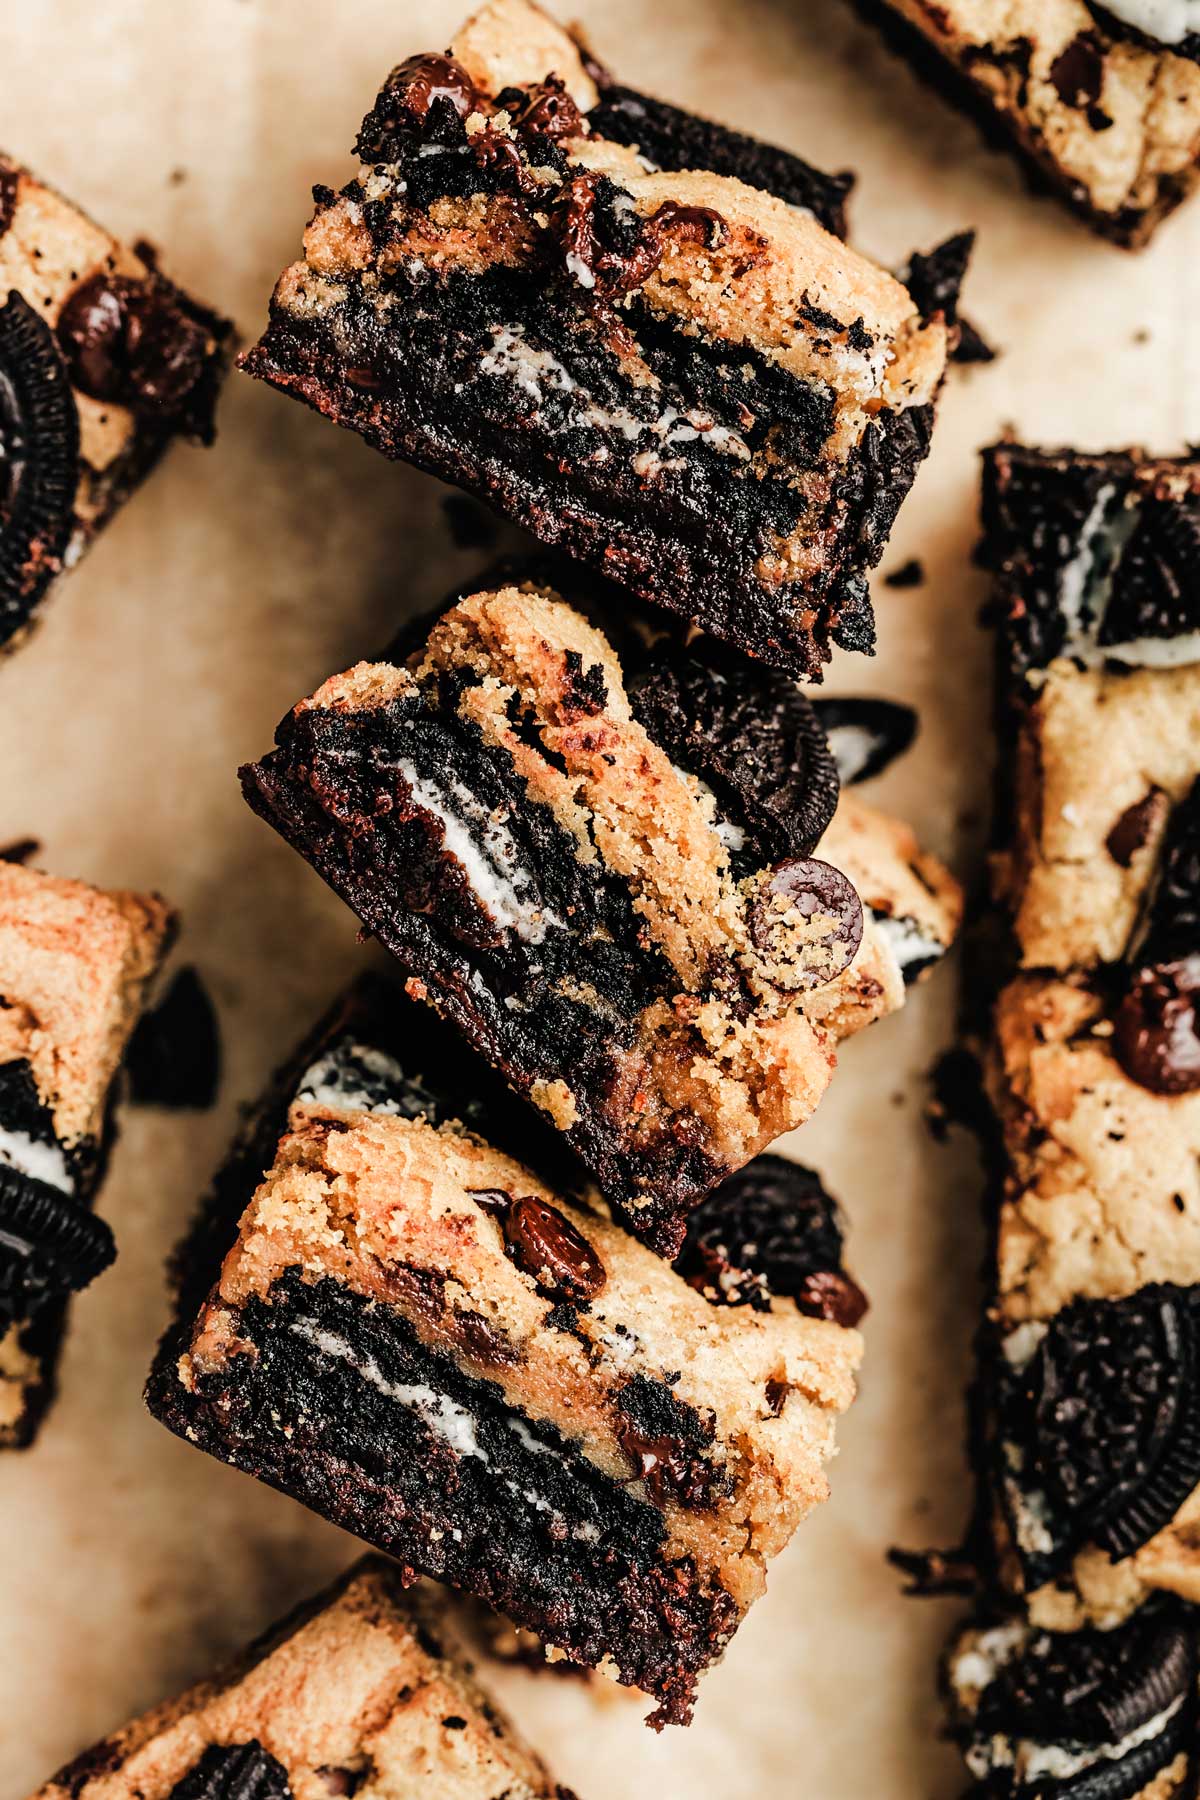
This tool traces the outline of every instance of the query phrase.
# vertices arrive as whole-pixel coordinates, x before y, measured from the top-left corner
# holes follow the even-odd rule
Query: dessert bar
[[[104,891],[0,861],[0,1447],[23,1447],[31,1441],[51,1398],[68,1295],[84,1287],[111,1262],[115,1250],[110,1229],[91,1209],[102,1177],[111,1133],[111,1092],[123,1050],[174,926],[170,911],[156,896]]]
[[[1128,0],[1104,7],[1077,0],[1016,0],[1003,6],[991,0],[855,0],[859,8],[932,84],[980,121],[987,136],[1017,151],[1037,186],[1050,188],[1100,234],[1132,248],[1147,242],[1165,216],[1193,189],[1200,174],[1200,67],[1190,5]]]
[[[1200,1409],[1197,1402],[1200,1313],[1200,819],[1200,461],[1044,453],[1004,443],[985,454],[983,560],[996,571],[998,768],[991,939],[976,959],[973,1030],[981,1065],[995,1254],[972,1413],[979,1503],[973,1546],[990,1610],[1004,1600],[1014,1612],[968,1634],[949,1665],[984,1794],[1183,1794],[1174,1759],[1194,1731],[1195,1616],[1178,1625],[1165,1595],[1200,1603]]]
[[[20,165],[0,154],[0,651],[13,645],[29,624],[54,578],[74,564],[176,436],[211,443],[217,390],[232,348],[232,327],[162,276],[148,244],[127,248]]]
[[[418,1571],[462,1588],[569,1658],[655,1696],[654,1725],[689,1720],[697,1677],[720,1656],[799,1521],[826,1496],[835,1420],[852,1399],[864,1298],[842,1267],[837,1213],[812,1176],[769,1157],[695,1215],[679,1269],[661,1261],[592,1207],[497,1145],[531,1142],[523,1115],[490,1070],[475,1067],[449,1030],[388,990],[365,985],[339,1006],[279,1077],[178,1257],[179,1312],[151,1370],[149,1409],[178,1435],[279,1488]]]
[[[574,1800],[567,1789],[558,1786],[478,1684],[470,1664],[463,1660],[436,1590],[424,1585],[404,1591],[404,1572],[370,1557],[262,1638],[222,1673],[146,1714],[78,1756],[38,1791],[32,1800],[303,1800],[359,1794],[369,1800],[427,1793],[446,1800]]]
[[[492,0],[468,21],[445,55],[412,56],[390,74],[358,135],[359,174],[339,193],[318,187],[301,259],[280,276],[263,339],[242,358],[242,367],[396,456],[476,493],[542,540],[758,657],[815,678],[835,645],[869,651],[874,631],[866,582],[928,447],[935,400],[953,338],[948,291],[930,313],[904,283],[848,247],[841,237],[847,178],[823,176],[794,157],[617,85],[570,36],[527,0]]]
[[[666,1256],[678,1250],[688,1210],[718,1180],[810,1115],[832,1075],[838,1040],[896,1007],[904,998],[905,920],[919,922],[921,943],[943,949],[958,922],[958,888],[906,833],[853,801],[837,819],[838,773],[810,704],[791,679],[704,643],[664,635],[648,648],[629,633],[622,663],[607,636],[557,595],[528,583],[475,594],[449,607],[406,661],[365,662],[331,679],[283,720],[272,753],[241,771],[248,802],[306,857],[404,967],[411,992],[443,1013],[567,1138],[624,1224]]]

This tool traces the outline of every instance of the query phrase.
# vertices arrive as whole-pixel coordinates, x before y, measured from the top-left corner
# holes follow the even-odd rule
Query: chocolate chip
[[[1152,787],[1143,798],[1123,811],[1107,835],[1105,842],[1108,853],[1120,867],[1129,868],[1135,855],[1146,843],[1166,814],[1168,807],[1167,797],[1160,789]]]
[[[531,89],[525,103],[514,113],[513,126],[520,132],[555,140],[579,135],[585,130],[582,114],[560,79],[552,75],[547,81]]]
[[[515,1265],[533,1278],[543,1292],[557,1300],[578,1303],[592,1299],[604,1286],[607,1278],[605,1268],[585,1237],[558,1209],[533,1195],[515,1198],[499,1190],[473,1190],[473,1196],[479,1204],[500,1217],[507,1250]]]
[[[862,1290],[844,1271],[833,1269],[813,1271],[803,1277],[793,1297],[800,1312],[808,1316],[823,1319],[847,1328],[856,1326],[868,1310],[868,1301]]]
[[[1069,43],[1050,65],[1050,79],[1064,104],[1074,109],[1086,111],[1098,101],[1103,87],[1104,67],[1101,43],[1096,34],[1089,31],[1080,34]]]
[[[563,258],[574,279],[605,301],[614,301],[644,286],[661,262],[669,240],[676,239],[712,246],[722,241],[728,229],[720,214],[709,208],[664,201],[649,218],[642,220],[632,241],[618,248],[603,244],[597,230],[599,201],[606,190],[601,176],[588,171],[571,177],[551,212],[551,229],[559,241]]]
[[[141,280],[100,272],[78,286],[65,303],[58,322],[58,340],[76,387],[94,399],[116,403],[166,419],[178,415],[205,373],[212,348],[209,330],[186,311],[171,287],[156,276]]]
[[[1171,1096],[1200,1089],[1200,950],[1189,956],[1137,970],[1115,1015],[1113,1045],[1119,1064],[1134,1082],[1157,1094]]]
[[[849,879],[834,866],[814,858],[794,858],[780,864],[762,884],[750,907],[748,923],[751,942],[769,964],[767,974],[786,989],[813,989],[832,982],[851,963],[860,946],[863,930],[862,902]]]
[[[387,87],[397,107],[417,120],[425,120],[435,106],[447,106],[461,121],[480,108],[481,95],[463,65],[450,56],[427,54],[408,57],[389,77]]]
[[[644,1376],[635,1376],[616,1393],[615,1436],[656,1506],[674,1503],[691,1510],[707,1510],[727,1484],[727,1477],[708,1457],[715,1430],[692,1406],[677,1399],[663,1382]]]

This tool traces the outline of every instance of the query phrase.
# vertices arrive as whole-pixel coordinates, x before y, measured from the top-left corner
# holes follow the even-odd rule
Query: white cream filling
[[[517,847],[507,828],[459,780],[449,782],[449,797],[405,760],[395,764],[407,783],[418,806],[442,823],[444,848],[461,864],[474,894],[497,924],[531,944],[543,942],[547,926],[563,924],[554,912],[535,903],[531,896],[537,891],[532,876],[521,867]]]
[[[361,1111],[397,1115],[403,1110],[399,1103],[367,1086],[363,1077],[380,1086],[402,1088],[406,1079],[399,1062],[380,1050],[343,1038],[305,1072],[297,1089],[297,1098],[310,1101],[319,1106],[348,1111]]]
[[[1021,1782],[1047,1777],[1065,1780],[1107,1761],[1116,1762],[1163,1732],[1184,1703],[1181,1695],[1170,1706],[1115,1744],[1099,1746],[1072,1746],[1043,1743],[1029,1739],[1011,1740],[995,1734],[987,1744],[974,1745],[964,1758],[972,1774],[981,1780],[998,1767],[1012,1768]]]
[[[1165,44],[1179,44],[1189,32],[1200,31],[1200,0],[1105,0],[1106,8],[1117,18]]]
[[[1002,1347],[1005,1359],[1018,1374],[1027,1367],[1047,1333],[1049,1327],[1044,1321],[1030,1320],[1018,1325],[1003,1338]]]
[[[882,936],[902,973],[914,965],[941,956],[946,948],[940,940],[929,935],[919,922],[909,917],[893,917],[874,913],[875,921]]]
[[[623,407],[603,407],[588,397],[559,359],[551,351],[529,344],[521,327],[492,325],[493,348],[482,356],[479,366],[484,374],[510,379],[541,407],[551,392],[577,396],[571,425],[616,431],[632,443],[648,434],[666,446],[703,439],[712,449],[741,461],[750,461],[751,450],[737,432],[718,423],[698,408],[683,416],[673,406],[667,406],[655,420],[640,419]],[[642,472],[655,472],[648,463]]]
[[[35,1139],[26,1134],[0,1126],[0,1162],[65,1193],[73,1193],[74,1185],[63,1149],[59,1144]]]
[[[847,786],[855,782],[865,768],[875,748],[877,740],[873,734],[861,726],[846,724],[834,727],[827,732],[827,741],[837,767],[841,783]]]

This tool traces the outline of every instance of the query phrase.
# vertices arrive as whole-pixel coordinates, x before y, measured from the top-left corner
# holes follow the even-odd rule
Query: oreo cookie
[[[916,734],[917,715],[914,709],[901,703],[871,698],[821,698],[811,703],[835,761],[841,785],[849,786],[875,778],[910,747]]]
[[[677,764],[706,783],[715,794],[721,826],[735,872],[808,855],[818,843],[836,810],[839,792],[838,770],[812,703],[794,681],[760,664],[733,658],[728,651],[699,641],[684,653],[673,647],[662,655],[653,651],[630,683],[629,698],[634,715]]]
[[[841,1268],[843,1229],[839,1209],[814,1171],[776,1155],[764,1154],[719,1184],[690,1215],[684,1244],[674,1267],[711,1302],[768,1311],[773,1297],[791,1298],[803,1313],[854,1326],[868,1309],[865,1296]]]
[[[211,1745],[193,1767],[170,1791],[169,1800],[292,1800],[292,1791],[287,1772],[274,1756],[265,1750],[260,1742],[253,1739],[241,1744],[227,1746]]]
[[[6,1322],[27,1317],[48,1299],[83,1289],[115,1259],[115,1245],[109,1227],[70,1196],[6,1163],[0,1163],[0,1319]]]
[[[0,647],[25,624],[51,581],[61,570],[75,524],[75,502],[79,465],[79,430],[77,409],[66,365],[48,326],[15,290],[0,307]]]
[[[951,1654],[946,1673],[959,1702],[958,1732],[981,1794],[1015,1800],[1133,1800],[1195,1738],[1196,1633],[1183,1614],[1150,1608],[1115,1630],[1051,1634],[1012,1623],[965,1633]]]
[[[1158,878],[1144,925],[1126,959],[1126,987],[1114,1016],[1113,1047],[1118,1061],[1129,1078],[1153,1092],[1167,1097],[1200,1089],[1200,779],[1173,812],[1167,825]]]
[[[1200,1316],[1193,1290],[1157,1284],[1121,1300],[1078,1300],[1044,1324],[1023,1324],[994,1343],[988,1363],[994,1480],[1029,1587],[1057,1575],[1086,1543],[1096,1543],[1115,1558],[1125,1558],[1171,1521],[1200,1480]]]

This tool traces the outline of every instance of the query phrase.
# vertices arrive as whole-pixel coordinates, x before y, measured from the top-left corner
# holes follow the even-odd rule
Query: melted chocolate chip
[[[847,1328],[856,1326],[868,1310],[868,1301],[862,1290],[844,1271],[829,1269],[811,1272],[802,1278],[798,1290],[793,1297],[799,1311],[807,1316],[823,1319]]]
[[[1152,787],[1144,797],[1124,810],[1108,833],[1105,842],[1108,853],[1120,867],[1129,868],[1135,855],[1145,844],[1167,810],[1167,799],[1161,790]]]
[[[599,299],[611,302],[642,287],[658,267],[671,238],[712,246],[721,243],[727,230],[724,219],[712,209],[665,201],[643,222],[629,246],[604,247],[597,232],[597,205],[604,190],[602,177],[589,171],[570,178],[551,216],[569,270],[580,284],[594,291]]]
[[[398,107],[418,120],[424,120],[435,105],[447,105],[462,121],[479,108],[481,96],[464,67],[452,57],[434,54],[409,57],[392,73],[388,85]]]
[[[578,136],[586,129],[579,109],[559,78],[551,76],[546,82],[530,90],[524,104],[513,115],[513,125],[518,132],[552,140]]]
[[[1130,1078],[1150,1091],[1167,1097],[1200,1089],[1200,950],[1190,956],[1137,970],[1115,1016],[1113,1041],[1116,1057]]]
[[[636,1375],[616,1395],[615,1436],[655,1505],[678,1504],[693,1511],[710,1508],[725,1484],[720,1470],[707,1457],[714,1435],[713,1427],[694,1408],[676,1398],[665,1383]]]
[[[752,945],[777,967],[772,971],[786,988],[812,989],[832,982],[852,961],[860,946],[863,930],[862,901],[848,878],[834,866],[814,858],[793,858],[780,864],[761,888],[749,909],[749,931]],[[796,926],[796,915],[815,927],[811,935]]]
[[[1074,109],[1086,111],[1098,101],[1103,87],[1104,67],[1101,42],[1095,33],[1086,31],[1073,38],[1050,66],[1050,79],[1064,104]]]
[[[211,1745],[192,1768],[171,1790],[169,1800],[293,1800],[287,1770],[256,1739],[234,1745]]]
[[[16,169],[0,165],[0,239],[4,236],[10,228],[15,217],[19,177]]]
[[[590,1300],[604,1287],[607,1277],[603,1264],[581,1232],[558,1209],[534,1196],[515,1197],[501,1190],[470,1190],[477,1203],[500,1221],[508,1254],[517,1267],[534,1279],[543,1293],[558,1301],[577,1304]]]
[[[210,334],[203,324],[186,312],[169,286],[156,277],[140,280],[101,272],[78,286],[65,303],[58,322],[58,340],[75,386],[95,400],[114,402],[163,419],[178,416],[206,371],[211,349]]]

